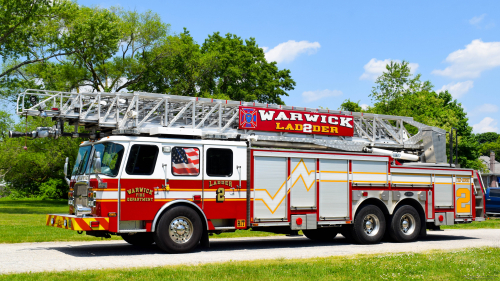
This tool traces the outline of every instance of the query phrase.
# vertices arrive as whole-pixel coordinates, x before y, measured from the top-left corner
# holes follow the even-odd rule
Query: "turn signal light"
[[[362,196],[368,196],[368,192],[362,192]]]
[[[296,219],[296,224],[298,225],[302,225],[303,222],[302,217],[301,219],[300,217]]]
[[[115,212],[109,212],[108,215],[108,217],[116,217],[117,215],[117,213]]]
[[[443,222],[444,218],[443,215],[440,215],[438,218],[440,222]]]
[[[93,228],[99,227],[99,222],[97,221],[91,221],[90,223],[90,227]]]

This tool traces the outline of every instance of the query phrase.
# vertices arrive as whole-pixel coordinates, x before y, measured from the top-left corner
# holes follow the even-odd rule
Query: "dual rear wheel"
[[[403,205],[397,208],[393,214],[394,215],[388,217],[388,221],[386,223],[386,217],[382,211],[376,205],[365,205],[356,214],[353,224],[342,232],[346,238],[351,238],[356,242],[360,244],[372,244],[379,243],[383,238],[387,230],[390,237],[397,242],[410,242],[416,240],[420,233],[421,227],[420,215],[413,206]],[[387,223],[389,224],[387,228]]]

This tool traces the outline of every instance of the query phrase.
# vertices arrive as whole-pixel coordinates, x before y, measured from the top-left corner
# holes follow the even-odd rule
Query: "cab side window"
[[[231,177],[233,170],[233,153],[231,149],[210,148],[207,150],[206,161],[206,166],[207,176]]]
[[[125,171],[126,170],[127,174],[132,175],[152,175],[154,171],[155,166],[159,150],[157,146],[149,145],[133,145],[130,151],[129,157]]]

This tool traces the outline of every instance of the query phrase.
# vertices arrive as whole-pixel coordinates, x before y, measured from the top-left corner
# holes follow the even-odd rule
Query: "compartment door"
[[[434,189],[435,191],[434,195],[435,201],[435,207],[453,207],[453,184],[451,175],[435,175]]]
[[[277,220],[287,219],[287,158],[283,157],[262,157],[256,156],[254,159],[254,221]]]
[[[457,216],[465,216],[472,215],[472,209],[471,198],[472,200],[471,191],[471,178],[464,176],[456,176],[455,189],[455,208]]]
[[[319,166],[319,214],[320,220],[325,220],[339,218],[349,218],[349,197],[348,166],[348,160],[332,160],[320,159]]]
[[[316,159],[291,158],[290,193],[290,209],[300,210],[301,209],[308,209],[306,210],[316,209]]]

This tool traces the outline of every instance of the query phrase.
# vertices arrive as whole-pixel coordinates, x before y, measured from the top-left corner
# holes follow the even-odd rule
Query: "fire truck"
[[[98,237],[120,236],[132,245],[155,245],[169,253],[189,252],[199,245],[209,246],[209,235],[248,229],[293,235],[300,230],[311,240],[332,241],[338,233],[360,244],[378,243],[385,237],[397,242],[409,242],[425,235],[427,229],[437,229],[441,226],[484,220],[484,188],[479,171],[462,168],[447,159],[447,131],[426,125],[407,117],[257,103],[149,93],[83,93],[28,90],[18,95],[17,114],[21,116],[40,116],[54,119],[56,126],[39,128],[31,132],[10,132],[10,137],[83,137],[88,140],[81,143],[72,171],[66,159],[65,172],[69,186],[69,214],[48,214],[45,221],[48,226],[77,231]],[[83,127],[87,133],[79,133],[79,127]]]

